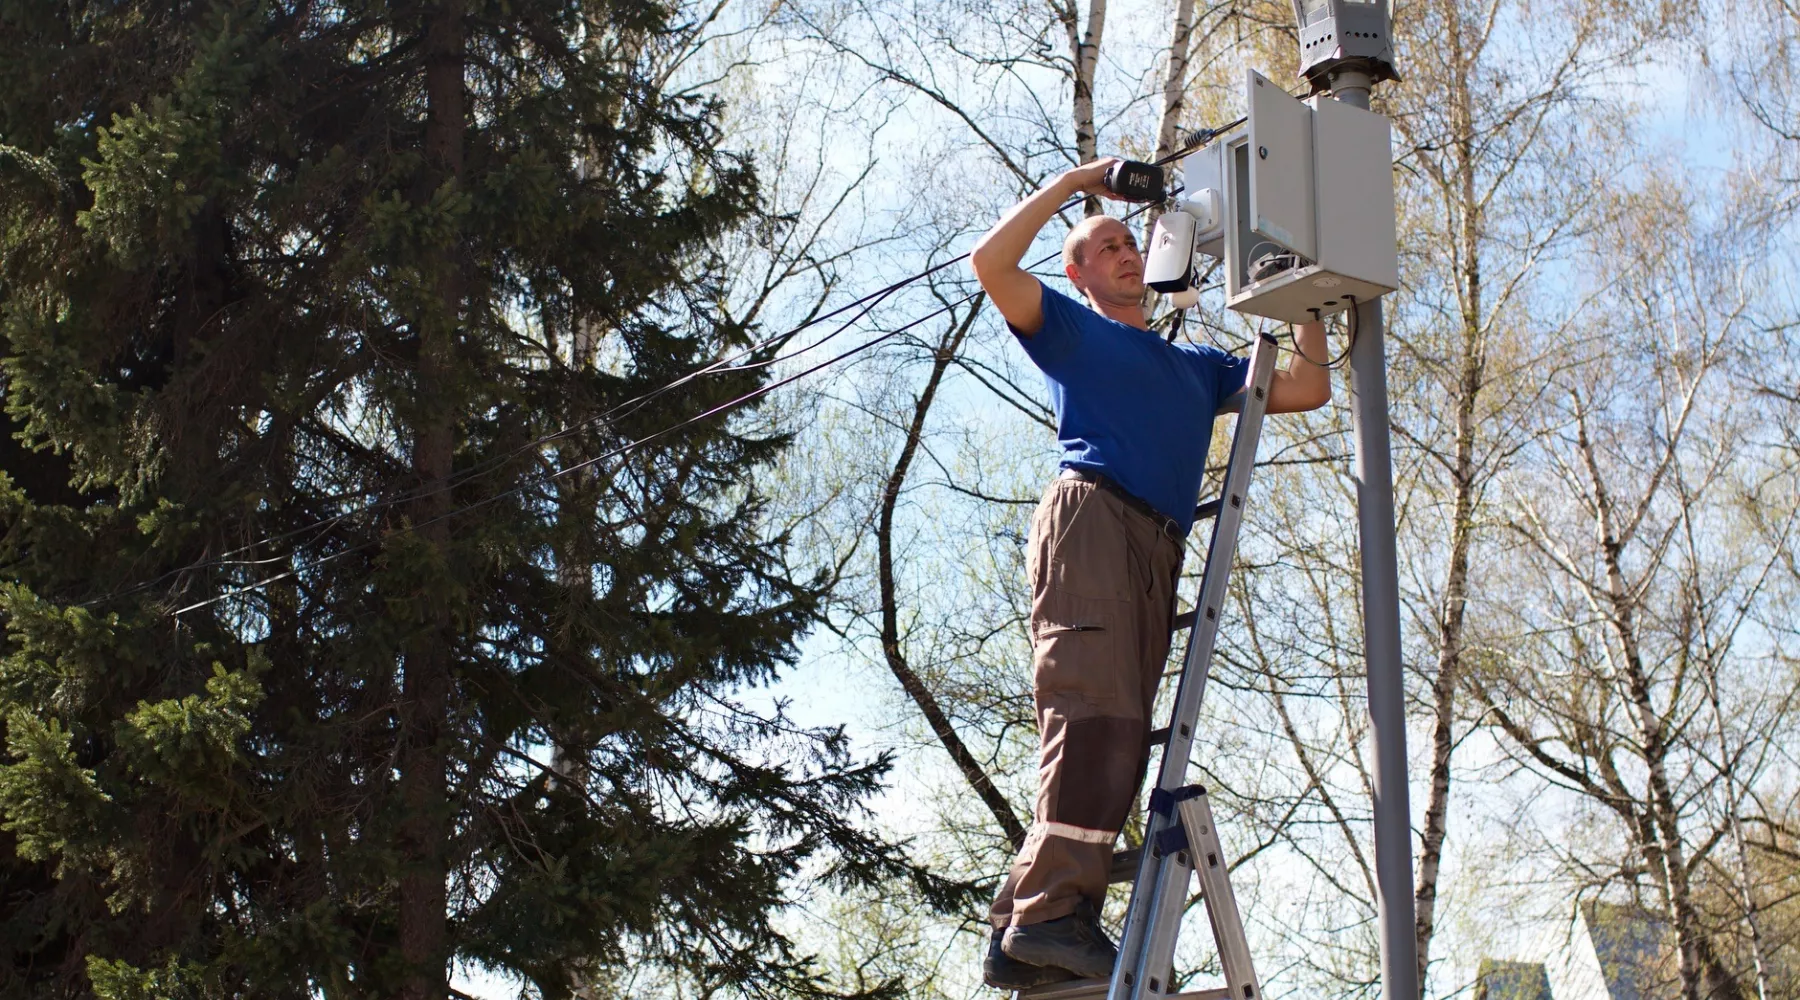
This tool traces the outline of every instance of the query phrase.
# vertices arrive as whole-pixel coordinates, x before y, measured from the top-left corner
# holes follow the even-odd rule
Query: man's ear
[[[1074,287],[1085,295],[1086,290],[1084,285],[1080,278],[1078,270],[1076,266],[1072,264],[1064,264],[1065,275]]]

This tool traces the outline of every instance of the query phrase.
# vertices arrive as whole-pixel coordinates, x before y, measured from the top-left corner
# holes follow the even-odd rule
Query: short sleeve
[[[1209,344],[1201,345],[1177,345],[1198,362],[1215,395],[1215,405],[1221,404],[1244,387],[1249,369],[1249,362],[1247,358],[1231,354]]]
[[[1221,405],[1226,399],[1245,387],[1249,372],[1249,358],[1219,351],[1222,360],[1218,367],[1219,375],[1217,397]]]
[[[1041,370],[1049,373],[1073,355],[1081,341],[1081,314],[1087,310],[1067,296],[1052,289],[1040,281],[1041,307],[1044,317],[1043,327],[1035,334],[1025,335],[1015,327],[1009,326],[1028,355]]]

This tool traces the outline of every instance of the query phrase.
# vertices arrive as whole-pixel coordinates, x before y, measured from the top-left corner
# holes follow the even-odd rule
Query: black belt
[[[1090,470],[1074,468],[1062,468],[1058,478],[1076,480],[1093,484],[1119,498],[1128,508],[1151,519],[1164,534],[1171,539],[1179,542],[1185,539],[1186,533],[1177,521],[1163,513],[1148,502],[1126,490],[1115,481],[1104,475]]]

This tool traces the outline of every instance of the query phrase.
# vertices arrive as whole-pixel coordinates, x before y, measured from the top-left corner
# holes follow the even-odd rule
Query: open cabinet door
[[[1254,70],[1248,70],[1246,87],[1249,124],[1249,228],[1255,233],[1313,262],[1318,259],[1315,195],[1312,109]],[[1265,253],[1252,246],[1247,251],[1251,260]]]

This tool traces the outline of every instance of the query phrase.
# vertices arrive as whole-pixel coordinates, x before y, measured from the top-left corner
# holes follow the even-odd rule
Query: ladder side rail
[[[1194,738],[1193,729],[1202,700],[1241,521],[1243,506],[1255,458],[1278,348],[1275,337],[1261,333],[1251,358],[1249,388],[1244,398],[1224,479],[1219,510],[1214,522],[1168,736],[1160,764],[1156,788],[1168,795],[1183,785]],[[1175,858],[1147,848],[1143,853],[1127,912],[1118,961],[1107,994],[1108,1000],[1141,1000],[1147,986],[1145,957],[1153,923],[1178,923],[1180,910],[1185,906],[1188,869]],[[1153,845],[1158,834],[1178,820],[1151,810],[1148,815],[1144,844]],[[1167,970],[1155,969],[1159,981]]]
[[[1183,825],[1188,834],[1191,853],[1231,1000],[1260,1000],[1260,984],[1255,973],[1253,960],[1229,877],[1229,866],[1210,807],[1209,797],[1203,793],[1178,803]]]
[[[1135,998],[1164,998],[1174,993],[1173,960],[1182,917],[1186,909],[1194,856],[1189,849],[1182,849],[1165,858],[1159,870],[1156,884],[1149,901],[1149,920],[1144,943],[1139,952],[1138,966],[1128,995]],[[1180,825],[1178,818],[1167,826]]]
[[[1252,399],[1246,399],[1224,485],[1217,523],[1198,602],[1196,628],[1192,631],[1171,728],[1171,736],[1186,730],[1182,757],[1171,760],[1173,740],[1165,754],[1159,787],[1170,793],[1184,784],[1192,739],[1210,670],[1219,617],[1222,611],[1244,503],[1258,446],[1275,351],[1272,337],[1266,354],[1269,371],[1259,373],[1263,381],[1252,381]],[[1188,874],[1195,862],[1191,853],[1178,851],[1172,858],[1162,859],[1148,906],[1147,931],[1128,996],[1133,998],[1166,996],[1172,989],[1171,968],[1182,916],[1187,908]],[[1164,830],[1179,822],[1178,816],[1163,818]]]

